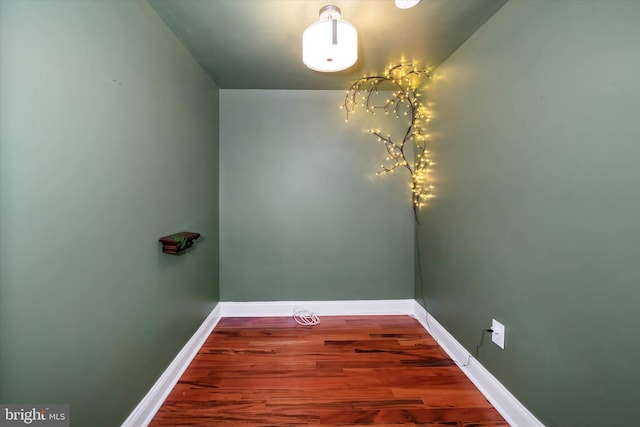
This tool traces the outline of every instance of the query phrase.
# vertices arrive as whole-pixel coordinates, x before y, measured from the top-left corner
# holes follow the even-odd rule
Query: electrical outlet
[[[505,326],[499,322],[492,318],[492,324],[491,329],[493,330],[492,335],[492,341],[502,349],[504,349],[505,331]]]

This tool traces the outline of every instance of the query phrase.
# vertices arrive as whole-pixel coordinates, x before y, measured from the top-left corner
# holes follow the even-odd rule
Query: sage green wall
[[[640,416],[636,390],[640,377],[636,359],[640,351],[637,328],[640,323],[640,190],[640,1],[527,1],[511,0],[438,69],[429,96],[433,109],[432,129],[437,197],[423,213],[420,240],[428,310],[471,352],[493,317],[506,325],[506,350],[485,341],[478,359],[548,427],[636,425]]]
[[[344,91],[300,91],[222,90],[220,97],[221,137],[220,155],[223,160],[220,166],[220,275],[221,299],[228,301],[376,299],[413,298],[413,250],[412,217],[408,176],[401,174],[384,178],[374,176],[384,154],[384,148],[362,130],[367,127],[383,126],[360,113],[347,125],[339,107],[344,97]]]
[[[0,403],[70,403],[73,426],[115,426],[125,419],[218,301],[218,90],[145,1],[10,1],[2,0],[0,10]],[[203,233],[192,253],[178,258],[160,254],[158,237],[184,229]]]

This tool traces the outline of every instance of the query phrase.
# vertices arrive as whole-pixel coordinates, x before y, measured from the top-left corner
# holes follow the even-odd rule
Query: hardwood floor
[[[484,427],[509,426],[415,319],[405,316],[343,317],[322,317],[320,325],[309,327],[299,326],[290,318],[223,318],[219,323],[152,421],[151,426],[356,426],[364,425],[407,426],[449,426]]]

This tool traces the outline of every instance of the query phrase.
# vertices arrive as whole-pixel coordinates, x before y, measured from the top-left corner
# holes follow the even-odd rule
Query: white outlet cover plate
[[[492,337],[492,341],[502,349],[504,349],[505,331],[505,326],[499,322],[492,318],[492,324],[491,329],[493,330]]]

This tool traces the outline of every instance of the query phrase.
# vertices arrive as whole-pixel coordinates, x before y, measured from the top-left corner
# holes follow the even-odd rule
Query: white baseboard
[[[414,299],[399,299],[397,300],[356,300],[334,301],[276,301],[254,302],[220,302],[223,317],[267,317],[292,316],[297,308],[304,308],[320,316],[355,315],[409,314],[413,312]]]
[[[296,308],[304,308],[315,313],[319,316],[342,315],[409,315],[417,319],[426,330],[435,338],[446,353],[455,361],[467,361],[470,354],[461,344],[420,305],[413,299],[394,300],[302,301],[248,302],[219,302],[215,308],[138,405],[124,422],[121,427],[147,427],[162,404],[216,325],[221,317],[260,317],[291,316]],[[512,427],[544,427],[499,381],[474,358],[470,358],[470,365],[460,368]]]
[[[514,427],[545,427],[542,423],[517,400],[502,384],[473,357],[469,358],[471,354],[434,318],[419,304],[415,302],[413,315],[434,338],[447,354],[455,361],[465,365],[468,359],[470,364],[460,368],[510,425]]]
[[[221,311],[219,303],[207,317],[198,329],[185,345],[160,377],[145,396],[122,424],[122,427],[146,427],[151,421],[167,397],[215,327],[221,318]]]

